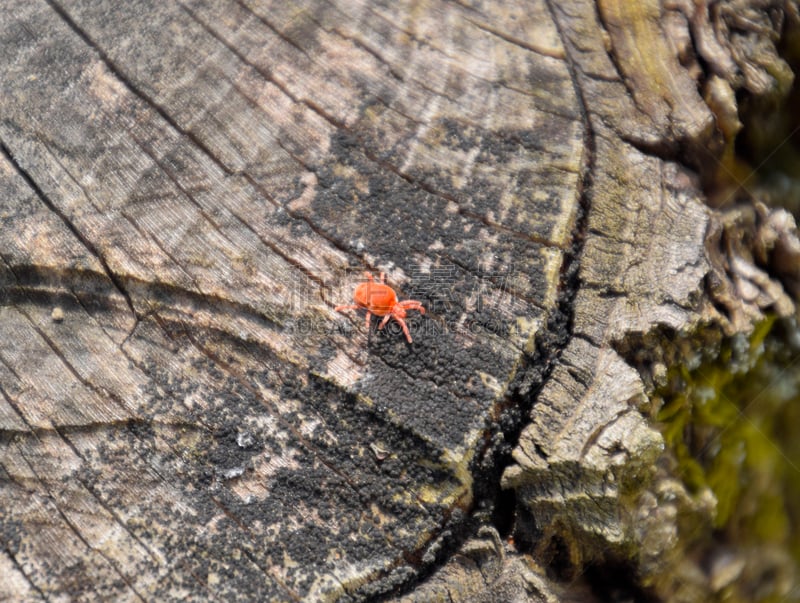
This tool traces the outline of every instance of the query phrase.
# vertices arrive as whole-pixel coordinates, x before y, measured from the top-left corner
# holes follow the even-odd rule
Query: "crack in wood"
[[[239,384],[250,385],[254,394],[261,401],[282,421],[289,423],[292,419],[281,417],[275,405],[270,405],[263,391],[258,390],[259,384],[253,384],[250,374],[241,369],[232,361],[228,361],[224,355],[215,354],[216,350],[213,345],[203,339],[204,333],[195,335],[191,330],[202,322],[202,318],[193,316],[193,311],[199,306],[220,316],[220,323],[227,325],[231,316],[243,317],[249,320],[262,320],[268,323],[265,328],[267,333],[278,330],[283,326],[280,314],[276,311],[271,311],[269,316],[265,316],[250,303],[242,303],[225,298],[224,293],[218,296],[211,294],[204,294],[200,289],[197,279],[191,276],[178,261],[179,257],[172,253],[162,245],[160,240],[154,239],[155,243],[166,257],[182,271],[196,287],[198,291],[194,291],[189,287],[184,287],[176,285],[167,285],[156,282],[145,282],[136,279],[126,278],[123,284],[136,294],[136,302],[138,307],[142,302],[146,308],[138,308],[140,312],[145,311],[137,315],[134,311],[135,323],[119,347],[123,354],[135,365],[141,370],[145,370],[144,361],[137,362],[135,357],[136,351],[132,352],[133,355],[126,353],[126,343],[132,342],[138,344],[136,338],[140,332],[136,330],[142,327],[142,322],[145,318],[152,317],[154,325],[150,333],[158,333],[156,323],[164,334],[163,338],[171,338],[175,341],[183,343],[182,339],[177,333],[177,327],[184,331],[195,350],[189,350],[191,357],[207,359],[215,372],[220,368],[225,375],[236,380]],[[564,254],[565,258],[561,267],[561,273],[557,287],[558,308],[552,310],[546,330],[559,330],[559,335],[548,340],[548,333],[543,333],[541,337],[545,340],[544,344],[538,341],[539,336],[537,333],[537,355],[525,357],[521,363],[513,365],[516,370],[520,373],[535,373],[542,376],[543,380],[550,379],[552,372],[552,367],[560,356],[560,352],[564,343],[562,339],[563,332],[566,331],[571,335],[580,336],[572,333],[574,314],[571,312],[576,292],[584,283],[580,282],[577,275],[577,271],[580,265],[581,255],[583,251],[582,245],[586,234],[586,218],[590,204],[592,189],[592,174],[595,159],[594,136],[590,121],[592,117],[587,114],[585,104],[580,104],[581,115],[584,125],[584,146],[581,161],[578,196],[580,206],[576,215],[576,229],[572,238],[566,237],[564,242],[554,242],[545,237],[541,237],[518,231],[500,224],[465,207],[460,205],[454,200],[448,200],[458,206],[458,213],[464,217],[463,221],[455,220],[463,224],[482,223],[492,232],[500,232],[509,237],[490,235],[495,238],[501,239],[505,242],[509,240],[511,236],[524,238],[525,240],[555,249]],[[293,212],[282,206],[274,196],[270,195],[266,185],[258,184],[253,176],[245,172],[239,172],[226,167],[222,160],[214,156],[211,149],[203,146],[197,138],[198,136],[190,131],[181,129],[177,124],[181,119],[180,115],[171,117],[179,112],[170,105],[165,107],[157,105],[131,81],[126,79],[119,70],[119,66],[128,69],[123,60],[123,65],[114,65],[109,58],[87,34],[81,31],[75,23],[71,21],[69,17],[65,18],[66,10],[59,7],[56,0],[48,0],[48,4],[56,10],[62,20],[66,21],[72,31],[77,33],[83,41],[87,43],[91,51],[98,53],[101,59],[109,69],[113,76],[126,85],[131,92],[148,107],[152,108],[174,131],[184,136],[191,145],[200,150],[226,175],[242,176],[246,182],[265,197],[267,201],[277,207],[285,210],[292,219],[298,221],[293,227],[297,227],[302,220],[320,239],[328,241],[340,250],[350,255],[357,255],[361,252],[349,250],[346,245],[340,243],[334,238],[325,233],[322,227],[314,225],[311,219],[302,216],[302,212]],[[148,149],[142,149],[156,165],[178,189],[182,195],[188,198],[189,202],[199,209],[204,221],[214,228],[214,232],[223,235],[223,228],[227,225],[223,222],[214,221],[213,211],[202,205],[203,199],[197,199],[192,187],[180,182],[180,175],[165,159],[166,154],[162,155],[149,146]],[[395,166],[387,165],[376,160],[374,152],[371,157],[365,153],[366,159],[376,165],[379,171],[383,173],[393,172],[399,178],[404,180],[415,190],[420,190],[438,199],[447,199],[448,193],[444,191],[439,191],[434,184],[427,183],[416,179],[407,172]],[[46,280],[34,281],[31,286],[18,284],[19,286],[0,291],[0,295],[9,292],[15,295],[31,295],[31,303],[42,303],[42,299],[54,299],[58,292],[47,290],[50,284],[63,286],[63,283],[55,283],[57,271],[53,271],[52,282]],[[335,116],[327,115],[324,109],[325,105],[321,105],[313,100],[299,100],[291,96],[286,89],[286,86],[282,87],[273,80],[269,80],[285,93],[295,104],[304,106],[310,111],[326,120],[338,130],[346,129],[346,124]],[[302,148],[298,151],[299,144],[292,140],[288,144],[284,141],[278,140],[276,144],[290,157],[310,173],[315,174],[321,168],[314,169],[306,158],[307,156],[302,154]],[[259,242],[276,254],[280,256],[281,247],[267,236],[262,238],[254,228],[248,226],[246,216],[242,217],[231,207],[225,207],[238,222],[232,228],[250,228],[250,232],[255,235]],[[260,558],[261,564],[258,556],[247,549],[245,544],[237,550],[243,550],[245,554],[253,565],[261,569],[282,586],[287,593],[291,595],[295,592],[289,587],[292,583],[287,584],[283,583],[278,576],[274,576],[269,567],[264,568],[264,557]],[[516,391],[503,398],[501,404],[513,405],[517,404],[529,406],[535,402],[535,392],[526,389],[524,393]],[[402,566],[405,560],[410,566],[418,568],[429,561],[423,561],[423,555],[415,553],[406,553],[403,558],[394,560],[392,568],[396,568]],[[314,444],[315,449],[311,449],[307,442],[299,441],[313,454],[315,458],[330,470],[325,461],[335,457],[330,456],[324,457],[327,453],[324,444],[318,447],[313,437],[310,442]],[[415,374],[404,365],[392,362],[379,357],[380,365],[398,370],[391,372],[402,373],[409,381]],[[445,522],[439,524],[439,528],[432,534],[426,533],[425,537],[430,536],[428,540],[420,545],[421,552],[428,546],[453,526]],[[358,595],[358,583],[339,580],[340,575],[333,573],[330,578],[337,580],[343,592]],[[265,25],[302,53],[308,56],[307,52],[293,39],[284,32],[280,32],[269,22],[265,20]],[[523,299],[540,310],[546,311],[545,304],[523,296],[524,292],[509,289],[504,286],[504,291],[508,291],[509,295]],[[146,236],[144,228],[148,223],[140,224],[134,222],[130,212],[123,211],[122,215],[133,227],[140,236]],[[358,496],[358,500],[362,502],[362,494],[358,494],[362,485],[356,478],[355,483],[347,481],[348,473],[339,475],[349,487],[351,492],[355,492]],[[240,333],[232,326],[230,332],[219,328],[219,332],[238,340],[249,344],[253,342]],[[225,513],[234,523],[239,522],[239,527],[247,530],[246,516],[237,516],[234,510],[228,509],[232,515]],[[206,594],[211,594],[208,581],[190,568],[189,572],[205,590]],[[258,103],[247,95],[243,87],[236,86],[234,81],[234,88],[241,97],[252,106],[258,107]],[[452,95],[447,95],[443,92],[436,92],[422,83],[420,87],[425,90],[429,90],[434,94],[450,99],[461,107],[462,105],[456,102],[458,98],[454,99]],[[416,498],[416,502],[425,512],[427,518],[433,516],[430,507],[426,510],[418,492]],[[312,404],[313,412],[312,417],[321,418],[324,423],[328,415],[324,415],[319,409]],[[574,64],[569,77],[571,77],[573,86],[578,89],[577,77]],[[363,48],[364,52],[370,54],[385,65],[387,64],[384,58],[377,53],[370,53],[368,48]],[[169,301],[165,302],[165,306],[159,306],[158,296],[162,292],[166,294]],[[102,273],[98,272],[89,272],[84,276],[87,283]],[[371,525],[378,527],[378,518],[365,513]],[[312,277],[309,270],[302,265],[293,266],[307,276]],[[100,430],[104,428],[100,424],[85,426],[87,431],[93,433],[93,429]],[[393,529],[381,526],[380,531],[387,543],[392,544],[387,537],[386,530]],[[63,432],[62,438],[69,437],[70,426],[59,427]],[[258,357],[257,361],[267,368],[272,368],[264,357]],[[221,504],[223,509],[227,509],[224,500],[211,497],[212,502]],[[380,102],[402,116],[402,112],[390,107],[384,98],[379,98]],[[391,424],[393,419],[388,414],[381,419],[387,424]],[[485,453],[492,444],[487,439],[481,452]],[[82,299],[77,298],[81,308],[89,314],[87,308]],[[509,38],[507,41],[518,46],[525,42]],[[373,571],[389,576],[390,568]],[[447,53],[431,45],[430,47],[444,56],[449,57]],[[168,442],[169,449],[175,454],[179,452],[172,444]],[[154,473],[158,475],[160,479],[166,481],[164,475],[153,468]],[[471,466],[469,474],[478,473],[483,469],[475,469]],[[181,6],[197,22],[196,18],[186,6]],[[191,563],[184,558],[181,562],[186,567],[190,567]],[[375,572],[364,579],[370,581],[375,580]],[[460,392],[456,392],[455,399],[467,397]],[[319,122],[318,127],[322,130],[324,125],[321,120],[314,119],[314,122]],[[33,292],[41,294],[41,299],[34,300]],[[146,458],[140,450],[138,453],[143,462],[147,462]],[[135,139],[137,145],[141,148],[147,144]],[[133,310],[132,300],[129,296],[127,300],[129,307]],[[335,33],[347,39],[346,35],[335,29]],[[368,257],[367,254],[362,254],[362,263],[369,263],[364,258]],[[411,432],[417,437],[425,437],[423,433]],[[514,381],[512,387],[522,387],[518,381]],[[408,489],[404,483],[402,487],[406,493],[414,491]],[[239,60],[244,60],[243,57],[246,53],[236,55]],[[358,145],[365,146],[365,140],[358,140]],[[197,423],[205,428],[209,426],[201,421]],[[184,24],[189,20],[182,18],[178,20]],[[398,77],[393,72],[390,64],[389,71],[393,76]],[[216,332],[213,326],[208,326],[209,331]],[[77,425],[75,434],[85,433],[79,430]],[[457,526],[461,525],[460,520],[453,520]],[[480,24],[473,22],[472,24],[480,29]],[[278,152],[281,161],[285,161],[284,157]],[[82,283],[78,282],[73,284],[79,288]],[[453,40],[448,40],[450,47],[454,44]],[[408,507],[412,508],[413,503],[409,500]],[[242,0],[237,0],[240,5],[244,7]],[[158,136],[162,133],[159,123]],[[402,185],[399,181],[389,177],[393,181]],[[273,249],[270,245],[277,245],[278,249]],[[551,15],[555,9],[550,5]],[[369,365],[361,362],[362,368]],[[30,323],[32,316],[26,315]],[[527,248],[533,248],[535,245],[528,245]],[[375,266],[370,266],[371,270],[375,270]],[[489,342],[489,348],[495,342]],[[100,43],[107,43],[102,38]],[[569,63],[569,56],[564,59]],[[84,488],[88,488],[87,484],[83,483]],[[344,558],[349,563],[352,559]],[[336,384],[328,377],[330,383]],[[582,96],[579,102],[584,103]],[[501,132],[497,136],[501,136],[505,133]],[[291,152],[291,148],[295,148],[295,152]],[[346,353],[351,349],[348,345]],[[164,426],[172,426],[169,422]],[[434,517],[434,521],[438,521],[439,518]],[[80,439],[73,438],[77,443]],[[386,76],[381,79],[386,82]],[[433,441],[428,436],[427,441]],[[203,502],[207,503],[209,499],[205,499]],[[111,299],[110,293],[106,298]],[[457,504],[464,502],[460,499]],[[526,95],[531,96],[529,90]],[[425,198],[423,193],[419,197]],[[288,261],[286,257],[282,256],[284,260]],[[342,386],[337,385],[341,391]],[[353,43],[360,48],[358,43]],[[263,73],[258,72],[263,78]],[[207,162],[204,167],[209,167]],[[302,236],[307,236],[306,231]],[[231,240],[226,237],[226,242]],[[421,45],[425,41],[419,41]],[[137,111],[141,111],[137,105]],[[185,141],[179,141],[182,145]],[[334,344],[340,344],[337,340]],[[74,366],[72,370],[78,370]],[[312,18],[315,23],[319,22]],[[541,112],[547,113],[546,109]],[[327,303],[326,299],[321,300]],[[192,30],[197,31],[192,26]],[[94,31],[90,27],[89,31]],[[476,35],[473,30],[472,35]],[[490,36],[480,36],[481,38]],[[292,171],[296,171],[293,166]],[[466,266],[462,266],[466,271]],[[496,32],[488,31],[493,34]],[[572,119],[576,118],[573,114]],[[315,282],[320,283],[319,279]],[[221,42],[227,46],[224,41]]]
[[[378,166],[387,169],[413,186],[418,188],[439,199],[455,204],[459,214],[480,222],[491,229],[515,236],[549,248],[565,251],[568,245],[552,241],[546,238],[523,232],[517,231],[493,221],[483,215],[464,209],[457,196],[437,189],[423,180],[417,179],[389,161],[382,160],[370,153],[365,146],[360,149],[365,157]]]
[[[147,307],[138,318],[133,329],[159,305],[156,300],[165,298],[170,300],[169,310],[190,319],[193,313],[178,311],[180,307],[191,308],[195,311],[210,311],[227,313],[252,320],[257,319],[266,321],[271,329],[278,330],[284,327],[275,315],[266,314],[261,310],[245,303],[239,302],[213,294],[190,290],[180,286],[161,282],[146,282],[132,277],[128,283],[136,287],[142,302]],[[16,295],[28,295],[28,302],[38,305],[51,305],[54,301],[58,302],[65,294],[62,283],[66,280],[74,284],[70,288],[70,299],[79,300],[73,291],[80,290],[82,297],[107,304],[108,298],[100,293],[91,293],[91,284],[100,273],[83,270],[48,270],[36,265],[36,271],[33,277],[26,280],[26,284],[15,287],[3,287],[0,292],[12,299]],[[9,267],[10,271],[19,270],[21,266]],[[226,334],[236,337],[236,333],[231,332]],[[107,305],[107,309],[113,309],[112,305]]]
[[[37,436],[56,433],[63,438],[71,434],[82,435],[87,435],[110,430],[125,430],[130,429],[131,425],[140,425],[150,427],[155,426],[178,429],[185,431],[196,431],[208,434],[212,432],[212,428],[201,423],[175,419],[171,420],[132,418],[93,421],[76,424],[65,423],[61,422],[51,426],[33,426],[28,423],[24,416],[20,414],[20,419],[26,423],[28,429],[24,431],[5,428],[0,428],[0,432],[15,437],[30,437],[39,438]],[[19,415],[16,404],[0,384],[0,392]]]
[[[162,565],[162,558],[158,555],[141,539],[133,533],[127,524],[118,514],[90,484],[85,480],[79,476],[74,477],[93,498],[136,543],[143,548],[157,566]],[[88,461],[66,434],[84,434],[88,430],[80,429],[66,429],[60,426],[53,430],[60,438],[73,452],[82,462],[85,467],[89,465]],[[132,422],[137,422],[137,419],[125,421],[125,427],[129,428]],[[162,424],[158,421],[152,421],[151,424]],[[197,425],[191,424],[190,428],[196,429]]]
[[[405,80],[401,73],[398,72],[391,63],[390,63],[381,55],[379,51],[374,49],[365,41],[355,37],[349,36],[342,32],[337,28],[327,29],[311,15],[311,20],[318,24],[321,29],[327,32],[332,33],[338,36],[342,39],[350,42],[377,60],[381,64],[385,66],[389,74],[401,85],[405,84]]]
[[[122,71],[87,33],[53,0],[46,0],[74,32],[90,47],[94,50],[109,69],[131,92],[154,110],[174,130],[185,137],[227,175],[235,175],[235,171],[229,167],[219,158],[192,132],[182,127],[170,116],[169,112],[127,77]],[[187,14],[245,64],[257,71],[261,76],[275,85],[295,103],[304,105],[337,128],[346,129],[346,125],[325,112],[312,101],[300,99],[293,96],[284,85],[277,81],[269,74],[249,61],[236,49],[229,44],[187,8],[181,5]],[[270,249],[318,284],[322,284],[319,278],[282,251],[279,246],[265,240],[247,222],[235,213],[231,212],[245,227],[251,231]],[[168,170],[138,139],[134,138],[138,146],[159,166],[161,170],[198,208],[202,213],[202,209],[194,200],[191,194],[186,191]],[[342,251],[347,251],[308,220],[295,214],[284,207],[290,217],[308,224],[315,233],[323,237]],[[250,174],[244,173],[245,179],[268,200],[277,207],[281,207],[264,188],[256,182]],[[236,86],[242,96],[257,108],[261,108]],[[299,161],[310,173],[315,171]],[[214,227],[215,225],[204,212],[204,216]],[[277,141],[283,150],[288,151],[281,143]],[[298,162],[297,156],[289,155]]]
[[[0,545],[7,556],[17,571],[26,581],[30,588],[36,592],[42,601],[48,601],[49,599],[44,592],[33,580],[29,573],[25,571],[23,564],[18,560],[16,555],[12,553],[8,544],[2,539],[0,539]]]
[[[74,376],[78,382],[101,399],[110,399],[124,414],[131,414],[131,408],[122,401],[115,392],[101,388],[86,377],[81,374],[58,346],[54,340],[39,327],[27,311],[23,308],[18,306],[17,311],[26,318],[31,327],[53,352],[70,374]]]
[[[185,269],[182,262],[167,248],[162,244],[158,237],[153,234],[146,232],[132,216],[123,208],[119,212],[122,217],[126,219],[131,226],[139,235],[144,240],[152,240],[162,253],[171,261],[173,266],[177,267],[180,271],[189,281],[193,283],[195,292],[199,295],[205,295],[197,279]],[[191,200],[191,195],[186,194]],[[141,148],[137,140],[137,145]]]
[[[27,431],[20,431],[12,429],[0,429],[0,434],[4,434],[7,437],[18,437],[23,434],[38,437],[36,434],[38,428],[34,428],[28,421],[14,398],[7,392],[2,383],[0,383],[0,394],[20,420],[21,423],[27,427]],[[21,379],[12,366],[8,364],[6,360],[0,354],[0,363],[19,380]]]
[[[64,22],[87,46],[93,50],[108,69],[131,93],[150,107],[173,129],[188,139],[221,169],[228,175],[233,175],[232,171],[223,164],[203,142],[192,132],[181,127],[162,106],[130,79],[96,42],[83,30],[55,0],[45,0]]]
[[[125,300],[128,307],[133,316],[138,316],[131,297],[125,286],[123,279],[112,270],[106,258],[97,248],[80,230],[66,214],[50,199],[27,171],[19,164],[3,141],[0,139],[0,151],[41,201],[53,214],[57,216],[82,245],[86,248],[88,252],[98,260],[103,267],[106,275]]]
[[[303,105],[338,129],[348,129],[345,124],[325,111],[311,100],[299,98],[290,92],[286,84],[277,80],[272,73],[266,71],[251,61],[232,44],[181,2],[181,7],[190,17],[194,21],[213,38],[219,42],[241,62],[254,70],[263,78],[274,85],[295,104]],[[234,85],[240,94],[260,110],[261,107],[246,95],[239,86]]]
[[[466,20],[477,28],[523,49],[540,55],[546,57],[561,60],[565,60],[565,53],[562,47],[560,52],[555,49],[547,49],[510,35],[497,28],[493,27],[486,23],[480,23],[473,19],[467,18]],[[456,3],[464,6],[460,1]]]
[[[27,464],[30,471],[47,494],[48,499],[63,522],[85,547],[87,550],[97,554],[102,558],[123,581],[139,600],[143,602],[147,600],[142,594],[138,592],[131,582],[130,577],[125,574],[115,561],[108,556],[105,552],[91,545],[74,521],[69,518],[64,510],[59,503],[59,496],[48,486],[47,481],[41,477],[23,450],[18,448],[20,458]],[[68,440],[63,440],[76,454],[77,452]]]
[[[277,571],[262,566],[257,560],[256,556],[251,551],[244,547],[240,547],[241,552],[245,555],[252,565],[256,567],[267,576],[282,588],[293,601],[302,601],[302,597],[283,580]]]
[[[236,4],[252,15],[260,22],[282,40],[294,48],[308,58],[312,63],[314,59],[312,56],[308,54],[306,50],[283,32],[262,15],[256,12],[247,4],[240,0],[235,0]]]

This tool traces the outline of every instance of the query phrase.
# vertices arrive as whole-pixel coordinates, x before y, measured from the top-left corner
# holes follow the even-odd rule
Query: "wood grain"
[[[733,271],[707,247],[708,234],[724,221],[704,200],[702,163],[719,158],[732,134],[719,132],[714,111],[729,112],[737,79],[720,79],[715,103],[707,102],[665,30],[665,9],[656,2],[421,2],[202,0],[114,2],[110,0],[13,0],[0,7],[0,567],[0,597],[12,600],[167,600],[352,601],[404,595],[411,600],[492,600],[493,592],[550,602],[589,594],[581,585],[569,592],[554,583],[537,548],[520,554],[490,526],[503,511],[503,488],[515,491],[520,519],[531,513],[545,549],[548,537],[570,535],[574,567],[637,549],[667,519],[658,512],[635,534],[630,514],[652,488],[663,441],[640,408],[647,395],[641,376],[619,350],[656,327],[684,331],[706,319],[742,333],[780,299],[782,315],[796,310],[782,282],[797,282],[790,267],[777,280],[750,262]],[[364,272],[383,272],[402,298],[421,299],[429,312],[410,321],[414,344],[409,346],[395,325],[365,331],[362,314],[345,317],[332,308],[348,302]],[[712,272],[723,284],[744,273],[765,293],[759,302],[723,318],[717,308],[738,303],[734,289],[707,290]],[[775,239],[794,250],[795,232],[773,216]],[[720,64],[745,60],[728,48],[706,46]]]

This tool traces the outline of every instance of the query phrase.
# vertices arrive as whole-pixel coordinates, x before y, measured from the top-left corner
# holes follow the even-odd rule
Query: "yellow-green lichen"
[[[800,540],[796,537],[800,522],[800,444],[795,430],[800,428],[800,335],[794,322],[769,318],[756,326],[749,338],[742,337],[722,342],[715,357],[670,369],[666,384],[656,392],[656,402],[660,407],[656,415],[667,447],[676,460],[679,474],[689,492],[697,496],[711,489],[717,501],[716,511],[711,521],[715,540],[740,549],[774,547],[791,553],[796,563],[800,565]],[[727,601],[745,601],[743,597],[726,592]],[[757,600],[765,601],[780,600],[774,592]]]

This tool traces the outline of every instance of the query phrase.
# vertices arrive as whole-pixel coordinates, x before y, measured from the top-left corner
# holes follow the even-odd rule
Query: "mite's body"
[[[407,310],[418,310],[421,314],[426,312],[420,301],[412,300],[398,301],[395,291],[385,283],[385,273],[380,273],[380,282],[375,282],[371,274],[365,273],[367,281],[358,285],[354,293],[355,305],[342,305],[334,307],[336,311],[342,311],[361,308],[366,309],[366,326],[369,331],[370,319],[372,314],[385,317],[378,327],[383,328],[390,318],[394,318],[401,326],[409,344],[412,340],[405,319]]]

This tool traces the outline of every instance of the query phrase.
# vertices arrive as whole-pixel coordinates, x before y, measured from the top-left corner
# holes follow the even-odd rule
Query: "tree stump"
[[[456,600],[592,601],[627,593],[677,601],[698,601],[767,583],[748,576],[738,552],[691,557],[686,548],[711,529],[716,511],[714,492],[687,486],[670,441],[656,425],[672,369],[752,334],[767,320],[793,320],[800,287],[800,245],[790,213],[769,207],[735,178],[739,99],[779,101],[789,95],[793,74],[776,49],[783,34],[798,24],[796,2],[660,3],[650,0],[395,3],[241,0],[134,1],[77,0],[10,1],[0,6],[0,217],[0,597],[10,600],[247,600],[270,601]],[[365,273],[385,275],[402,299],[422,300],[426,314],[409,313],[410,344],[395,323],[364,325],[363,313],[339,314]],[[791,561],[778,546],[768,594],[799,598]]]

